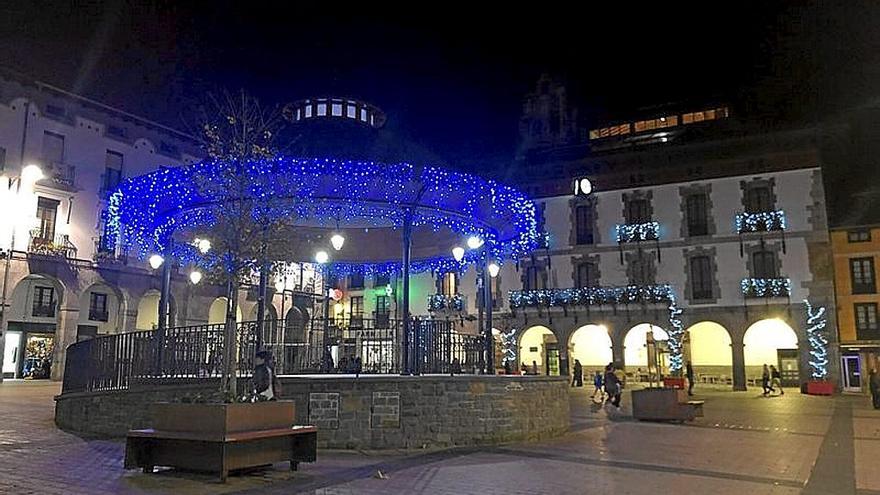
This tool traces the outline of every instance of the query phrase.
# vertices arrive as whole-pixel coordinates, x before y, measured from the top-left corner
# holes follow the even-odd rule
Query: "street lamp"
[[[199,284],[203,277],[203,275],[200,271],[196,270],[190,271],[189,278],[191,282],[191,283],[195,285]]]
[[[335,233],[330,239],[331,244],[333,248],[337,251],[341,250],[343,246],[345,241],[345,237],[338,233]]]
[[[207,239],[203,239],[195,238],[194,243],[197,248],[202,254],[206,254],[211,248],[211,241]]]
[[[467,240],[467,246],[471,249],[477,249],[481,247],[484,243],[483,239],[477,236],[470,236]]]
[[[164,259],[161,255],[157,254],[153,254],[149,259],[149,263],[150,265],[153,269],[157,269],[161,267],[164,261]]]
[[[465,253],[465,249],[459,246],[457,246],[452,249],[452,253],[455,260],[455,261],[460,262],[463,260]]]
[[[326,251],[322,250],[319,250],[315,255],[315,260],[318,264],[322,264],[322,265],[328,262],[329,260],[329,255]]]
[[[500,267],[497,263],[493,262],[492,262],[487,266],[490,277],[495,278],[497,277],[500,271]]]

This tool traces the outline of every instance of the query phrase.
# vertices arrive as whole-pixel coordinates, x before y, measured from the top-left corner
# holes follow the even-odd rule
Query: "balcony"
[[[442,294],[433,294],[428,297],[427,308],[429,312],[459,312],[464,311],[465,303],[463,296],[457,294],[450,296]]]
[[[625,243],[649,241],[654,241],[659,240],[659,222],[651,222],[632,224],[620,224],[616,225],[616,235],[618,243]]]
[[[782,210],[753,213],[737,213],[735,219],[735,231],[739,234],[754,232],[770,232],[783,231],[787,228],[786,217]]]
[[[789,297],[791,293],[791,283],[789,278],[746,278],[741,281],[741,290],[744,297],[749,298],[784,297]]]
[[[51,236],[39,229],[31,230],[30,237],[30,241],[28,247],[28,253],[46,256],[66,258],[71,259],[76,258],[77,248],[70,241],[68,235],[59,234]]]
[[[90,308],[89,311],[88,320],[92,321],[107,322],[109,319],[109,314],[107,310],[102,311],[95,309]]]
[[[76,167],[62,162],[55,162],[46,160],[43,164],[43,169],[44,177],[40,182],[41,184],[69,191],[75,191]]]
[[[667,283],[641,286],[604,286],[558,289],[546,289],[509,292],[509,302],[511,309],[528,308],[603,305],[612,306],[634,304],[668,304],[673,296],[672,288]]]
[[[44,304],[35,302],[33,306],[32,312],[32,316],[37,317],[46,317],[50,318],[55,317],[56,309],[56,304],[54,303]]]

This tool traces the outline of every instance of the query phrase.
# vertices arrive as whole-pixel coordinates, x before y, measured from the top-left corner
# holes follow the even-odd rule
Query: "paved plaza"
[[[377,494],[403,493],[448,494],[657,494],[661,493],[762,494],[880,494],[880,411],[872,410],[865,396],[811,397],[792,391],[783,396],[764,398],[756,391],[697,390],[706,403],[706,417],[685,425],[634,422],[629,416],[627,396],[620,412],[608,411],[587,401],[586,388],[573,391],[572,431],[564,437],[542,443],[434,451],[382,452],[319,452],[318,463],[301,465],[300,472],[290,473],[284,464],[231,477],[225,486],[210,476],[168,470],[150,475],[122,470],[123,444],[121,440],[85,439],[59,431],[53,424],[53,395],[59,392],[59,383],[6,381],[0,387],[0,493],[19,494],[189,493],[196,494],[246,493]],[[376,477],[379,470],[387,479]]]

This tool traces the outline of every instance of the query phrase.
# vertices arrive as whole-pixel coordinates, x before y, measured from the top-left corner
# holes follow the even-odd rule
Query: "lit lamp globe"
[[[455,261],[460,262],[464,259],[465,252],[464,248],[457,246],[452,249],[452,253],[455,260]]]
[[[471,249],[477,249],[482,246],[484,242],[480,237],[476,236],[470,236],[467,240],[467,246]]]
[[[345,237],[338,233],[336,233],[330,238],[330,242],[333,248],[337,251],[341,250],[343,246],[345,241]]]
[[[275,287],[276,292],[279,293],[283,292],[285,288],[285,282],[281,280],[280,280],[276,282],[274,287]]]
[[[324,264],[328,262],[329,260],[329,255],[326,251],[322,250],[318,251],[315,255],[315,261],[319,264]]]
[[[211,242],[207,239],[197,239],[196,241],[196,245],[199,251],[203,254],[207,253],[211,248]]]
[[[44,173],[38,165],[31,164],[24,167],[21,174],[22,180],[26,182],[35,182],[40,180],[44,178]]]
[[[164,260],[164,259],[161,255],[155,254],[149,258],[149,265],[154,269],[158,269],[163,264]]]
[[[189,278],[192,284],[199,284],[203,277],[203,275],[199,270],[194,270],[189,274]]]
[[[497,277],[500,271],[500,267],[497,263],[493,262],[488,265],[488,271],[489,275],[493,278]]]

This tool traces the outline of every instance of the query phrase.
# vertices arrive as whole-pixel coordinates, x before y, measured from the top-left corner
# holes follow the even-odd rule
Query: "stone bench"
[[[632,403],[633,417],[640,420],[661,421],[690,421],[698,417],[702,417],[704,401],[696,400],[688,400],[687,391],[682,389],[666,388],[648,388],[641,390],[632,391]]]

